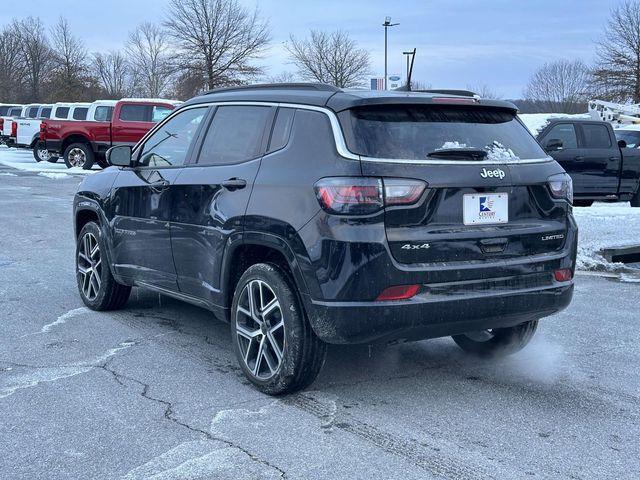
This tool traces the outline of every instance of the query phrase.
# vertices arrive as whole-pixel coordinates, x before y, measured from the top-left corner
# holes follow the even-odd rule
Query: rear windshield
[[[508,161],[522,159],[534,159],[547,157],[545,153],[512,112],[507,110],[438,105],[439,106],[384,106],[353,109],[341,114],[341,118],[348,146],[353,153],[376,158],[403,159],[411,160],[432,158],[437,150],[462,149],[480,149],[487,152],[487,159],[493,161]]]

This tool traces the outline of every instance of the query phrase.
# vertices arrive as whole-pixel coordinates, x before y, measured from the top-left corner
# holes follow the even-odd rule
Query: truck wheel
[[[635,194],[631,199],[630,201],[630,205],[633,207],[640,207],[640,186],[638,190]]]
[[[91,169],[94,163],[94,155],[90,146],[85,143],[73,143],[66,148],[63,157],[65,164],[68,168],[79,167],[85,169]]]
[[[95,222],[88,222],[82,229],[77,239],[76,252],[76,270],[77,282],[80,295],[86,306],[93,310],[112,310],[121,308],[127,302],[132,287],[119,284],[112,275],[106,257],[106,246],[99,227]]]
[[[50,161],[51,156],[47,150],[38,145],[37,145],[33,148],[32,152],[33,150],[34,159],[38,162],[46,161]]]
[[[524,348],[531,340],[537,328],[538,321],[534,320],[512,327],[485,330],[458,335],[452,337],[461,349],[468,353],[481,357],[494,357],[503,356],[515,353]]]
[[[326,355],[326,344],[315,335],[306,317],[294,284],[277,265],[260,263],[252,266],[244,272],[237,284],[233,299],[231,313],[231,331],[233,348],[243,373],[258,390],[269,395],[278,395],[303,389],[313,382],[321,369]]]

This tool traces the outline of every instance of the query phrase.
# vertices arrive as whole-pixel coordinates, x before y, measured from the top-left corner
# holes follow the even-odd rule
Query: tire
[[[271,395],[290,393],[306,388],[314,381],[321,369],[326,356],[326,344],[316,336],[304,313],[299,295],[293,282],[283,270],[276,265],[260,263],[252,266],[246,270],[238,282],[234,294],[231,312],[231,332],[233,348],[241,368],[246,377],[259,391]],[[254,300],[253,309],[248,299],[251,293]]]
[[[46,161],[52,163],[56,163],[58,160],[58,156],[51,155],[46,148],[45,148],[40,144],[36,144],[33,149],[34,158],[37,162]]]
[[[573,205],[573,206],[578,207],[588,207],[592,206],[593,202],[593,200],[574,200]]]
[[[633,197],[632,197],[630,201],[630,205],[633,207],[640,207],[640,187],[638,190]]]
[[[99,227],[95,222],[88,222],[82,229],[77,240],[75,260],[77,282],[80,295],[84,303],[88,308],[99,311],[119,309],[127,303],[132,287],[120,284],[113,278],[105,256],[106,246]]]
[[[538,321],[534,320],[512,327],[472,332],[460,335],[456,335],[452,337],[459,347],[466,352],[479,357],[497,357],[509,355],[517,352],[523,349],[530,341],[533,337],[537,328]]]
[[[93,151],[89,145],[85,143],[73,143],[65,149],[63,157],[65,164],[67,168],[80,167],[86,170],[92,169],[95,159]]]

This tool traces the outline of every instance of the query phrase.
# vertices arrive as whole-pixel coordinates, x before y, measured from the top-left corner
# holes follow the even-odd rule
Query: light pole
[[[387,16],[384,23],[382,25],[385,30],[385,57],[384,61],[385,65],[384,70],[384,90],[387,90],[387,82],[388,78],[387,65],[387,61],[388,55],[387,53],[388,49],[387,44],[388,46],[388,28],[399,25],[399,23],[391,23],[391,17]]]
[[[411,90],[411,86],[410,83],[411,79],[410,70],[410,59],[412,62],[416,52],[416,51],[415,47],[414,50],[410,51],[406,51],[402,54],[406,56],[406,79],[409,91]]]

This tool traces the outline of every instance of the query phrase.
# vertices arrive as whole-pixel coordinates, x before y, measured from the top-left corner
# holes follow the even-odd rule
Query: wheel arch
[[[61,144],[60,153],[64,154],[68,146],[74,143],[85,143],[93,152],[93,148],[90,140],[87,136],[82,134],[75,133],[69,135],[62,140]]]

